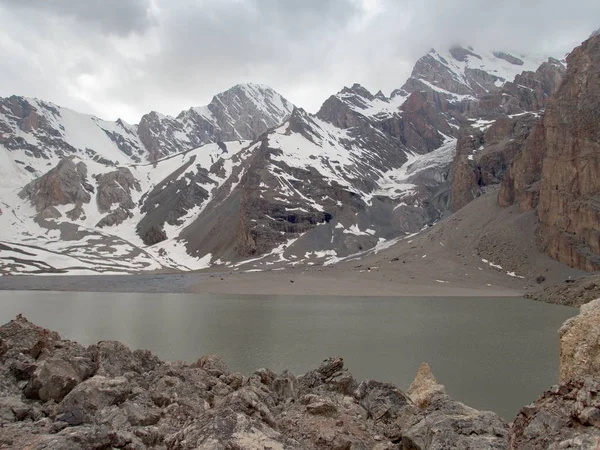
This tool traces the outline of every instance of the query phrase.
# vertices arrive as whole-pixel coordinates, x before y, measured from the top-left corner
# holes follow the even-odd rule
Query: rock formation
[[[589,303],[582,305],[580,314],[566,321],[559,331],[560,341],[560,378],[562,382],[579,378],[596,377],[600,374],[600,298]]]
[[[518,202],[523,210],[537,208],[541,226],[540,234],[544,247],[551,256],[571,266],[591,271],[600,269],[600,222],[598,218],[600,210],[600,139],[598,124],[600,120],[600,36],[594,36],[573,51],[567,58],[568,68],[564,82],[549,102],[542,121],[538,123],[525,143],[520,153],[515,157],[499,194],[499,203],[504,206]]]
[[[560,341],[560,383],[547,391],[535,402],[522,408],[519,414],[512,424],[510,432],[510,449],[555,450],[568,448],[579,449],[600,449],[600,298],[582,307],[579,315],[566,321],[559,331]]]
[[[53,169],[41,177],[26,185],[18,195],[22,198],[27,198],[30,202],[43,217],[60,217],[60,213],[55,207],[59,205],[74,205],[73,213],[69,218],[78,219],[82,212],[82,203],[89,203],[94,189],[87,179],[87,166],[82,162],[77,162],[72,158],[65,158]]]

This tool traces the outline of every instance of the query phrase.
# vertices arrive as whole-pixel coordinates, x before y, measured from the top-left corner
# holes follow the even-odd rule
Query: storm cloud
[[[374,91],[381,89],[387,93],[403,84],[416,60],[431,48],[460,43],[478,48],[497,49],[511,52],[562,57],[599,27],[600,3],[595,0],[560,1],[544,0],[486,2],[469,0],[145,0],[0,0],[0,54],[3,64],[0,80],[0,97],[15,94],[37,97],[108,119],[123,117],[131,123],[150,110],[173,114],[194,105],[206,104],[214,94],[237,83],[250,81],[270,85],[296,104],[314,112],[326,98],[344,86],[359,82]]]

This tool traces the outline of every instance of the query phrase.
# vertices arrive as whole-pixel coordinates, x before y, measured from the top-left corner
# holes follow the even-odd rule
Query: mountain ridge
[[[90,252],[105,248],[118,272],[123,270],[124,255],[133,251],[146,271],[162,268],[190,270],[221,264],[236,270],[263,270],[301,264],[327,264],[394,241],[434,223],[450,211],[452,178],[451,169],[460,128],[478,122],[483,114],[495,119],[507,113],[485,98],[491,94],[514,98],[514,104],[537,109],[542,102],[523,102],[520,88],[510,97],[506,74],[501,85],[471,89],[471,81],[486,78],[480,71],[468,78],[468,60],[475,52],[462,48],[454,48],[455,64],[431,52],[416,63],[412,78],[388,97],[380,92],[374,95],[357,83],[329,97],[315,115],[294,106],[267,86],[241,83],[215,96],[208,106],[188,108],[175,117],[152,112],[144,116],[137,127],[119,120],[110,124],[95,117],[93,121],[113,146],[101,152],[76,141],[57,148],[35,148],[38,155],[16,147],[23,141],[35,147],[35,136],[41,128],[51,144],[64,135],[63,130],[46,126],[56,115],[37,117],[1,99],[0,108],[10,109],[19,120],[8,120],[0,114],[0,125],[9,123],[11,133],[4,134],[4,159],[21,172],[9,190],[3,189],[4,206],[23,223],[36,223],[30,231],[12,231],[4,245],[12,245],[4,272],[31,270],[16,257],[22,243],[62,253],[79,254],[70,247],[82,239],[95,243]],[[25,180],[32,184],[67,157],[73,158],[72,169],[45,188],[39,182],[24,190]],[[421,66],[441,58],[457,70],[440,69],[440,74],[424,73],[422,79],[416,78]],[[511,63],[508,53],[479,63],[528,69],[532,62]],[[73,179],[85,196],[68,195]],[[537,72],[519,72],[527,75],[533,84],[539,79]],[[7,227],[15,230],[16,222],[0,215]],[[18,190],[27,204],[15,196]],[[524,111],[516,105],[511,111]],[[462,77],[462,84],[451,81]]]

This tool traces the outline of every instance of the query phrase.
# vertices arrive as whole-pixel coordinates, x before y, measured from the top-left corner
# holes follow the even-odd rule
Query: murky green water
[[[101,340],[119,340],[134,348],[149,349],[163,359],[193,361],[206,353],[215,353],[223,357],[232,369],[248,374],[263,366],[279,371],[287,368],[298,375],[317,366],[328,356],[342,356],[357,379],[372,378],[392,382],[404,390],[408,387],[422,361],[428,362],[439,381],[446,385],[450,394],[471,406],[495,411],[511,420],[522,406],[534,400],[543,390],[556,383],[558,370],[558,341],[557,330],[563,321],[577,313],[576,309],[513,298],[376,298],[316,296],[285,296],[279,297],[178,294],[0,291],[0,322],[4,323],[21,313],[37,324],[60,332],[62,336],[88,345]]]

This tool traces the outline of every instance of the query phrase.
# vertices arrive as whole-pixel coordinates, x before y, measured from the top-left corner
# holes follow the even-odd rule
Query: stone
[[[76,408],[80,408],[88,417],[108,406],[121,404],[125,401],[131,392],[131,386],[124,377],[107,378],[103,376],[97,375],[81,383],[68,393],[58,406],[59,413],[64,413],[72,411]]]
[[[82,376],[69,362],[59,358],[49,358],[41,363],[34,372],[30,381],[25,390],[25,395],[31,398],[38,398],[45,402],[51,400],[59,402],[78,384],[83,380]]]
[[[582,306],[579,315],[567,320],[559,330],[560,346],[560,360],[559,369],[561,382],[584,377],[597,377],[600,372],[600,298]]]
[[[422,363],[419,368],[416,376],[409,388],[407,392],[413,403],[421,408],[426,408],[434,396],[441,394],[445,394],[445,387],[437,382],[428,364],[426,363]]]
[[[600,387],[597,381],[579,379],[575,380],[562,381],[555,389],[551,389],[542,394],[539,399],[521,411],[514,421],[510,431],[509,441],[511,449],[527,448],[533,450],[551,449],[555,450],[568,448],[585,449],[597,448],[600,443],[600,430],[598,420],[598,409],[600,402],[598,395]]]
[[[376,421],[382,420],[385,421],[392,421],[406,411],[412,411],[414,407],[412,400],[405,394],[393,385],[373,380],[367,380],[360,383],[354,395],[358,402],[368,413],[370,418]]]
[[[210,354],[200,358],[195,365],[209,373],[210,375],[218,377],[222,375],[228,376],[230,372],[225,362],[221,358],[214,354]]]
[[[330,416],[334,415],[337,411],[336,406],[331,402],[326,400],[320,399],[316,399],[308,404],[305,409],[310,413],[315,415]]]

